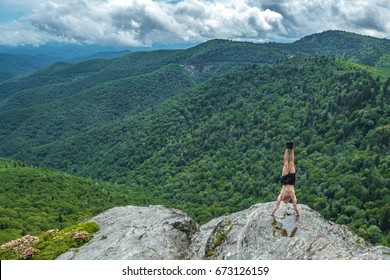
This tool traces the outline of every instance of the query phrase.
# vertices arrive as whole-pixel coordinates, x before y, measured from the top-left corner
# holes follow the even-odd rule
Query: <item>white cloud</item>
[[[190,0],[168,1],[138,0],[75,0],[67,1],[53,0],[49,1],[23,0],[21,2],[33,8],[31,13],[15,21],[0,25],[0,44],[43,43],[50,40],[72,42],[141,46],[157,44],[172,44],[188,42],[199,42],[214,38],[257,41],[272,40],[292,40],[309,34],[331,29],[339,29],[381,37],[389,37],[390,27],[388,19],[390,15],[390,3],[386,0],[346,0],[340,1],[310,0],[245,0],[241,1],[229,0]],[[4,1],[10,4],[11,0]]]
[[[390,18],[390,2],[386,0],[346,0],[336,1],[315,0],[311,1],[301,0],[282,0],[275,3],[275,1],[261,0],[262,7],[271,9],[279,12],[284,15],[285,19],[283,23],[291,37],[301,37],[306,35],[331,29],[345,30],[362,34],[380,37],[390,37],[390,27],[388,18]]]
[[[39,45],[49,40],[50,39],[39,32],[31,32],[30,27],[25,25],[18,21],[13,21],[4,25],[0,25],[0,45],[10,45],[15,46],[24,44]]]

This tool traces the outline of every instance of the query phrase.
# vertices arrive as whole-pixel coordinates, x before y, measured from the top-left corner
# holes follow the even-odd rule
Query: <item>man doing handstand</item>
[[[294,208],[296,212],[296,216],[300,216],[300,212],[297,205],[297,200],[294,189],[295,181],[295,172],[294,157],[293,142],[289,141],[286,145],[286,150],[284,156],[284,162],[281,179],[282,189],[272,210],[270,214],[273,215],[279,206],[281,201],[284,201],[286,204],[289,203],[290,199],[292,200]],[[290,150],[290,161],[288,160],[289,152]]]

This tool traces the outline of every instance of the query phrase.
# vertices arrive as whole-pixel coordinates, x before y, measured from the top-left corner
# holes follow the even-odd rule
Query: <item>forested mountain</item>
[[[181,91],[194,85],[189,75],[181,67],[169,65],[159,70],[143,75],[121,79],[101,84],[63,98],[55,99],[53,92],[53,101],[37,105],[29,106],[29,103],[37,102],[37,99],[31,101],[28,97],[32,92],[19,94],[17,99],[9,98],[7,106],[14,108],[0,112],[1,130],[8,131],[0,136],[2,154],[7,156],[18,151],[45,144],[73,135],[88,128],[125,115],[141,111]],[[25,102],[27,106],[22,109],[16,109],[21,102]],[[41,88],[36,90],[37,96],[42,94]],[[52,87],[48,87],[49,92],[54,89]],[[19,141],[9,141],[12,139],[19,139]],[[46,94],[43,98],[49,98]]]
[[[24,55],[15,55],[3,53],[0,53],[0,83],[1,83],[12,78],[16,78],[19,76],[30,74],[37,70],[46,66],[54,62],[50,60],[48,61],[42,58],[32,56]]]
[[[166,204],[179,207],[203,222],[228,212],[241,210],[256,202],[274,200],[280,188],[278,181],[281,171],[284,142],[292,138],[296,143],[298,194],[301,202],[308,204],[329,219],[348,224],[365,235],[371,225],[377,230],[388,231],[389,197],[390,183],[388,169],[390,158],[387,148],[389,144],[389,80],[384,82],[359,66],[326,57],[291,58],[273,66],[248,68],[214,79],[144,112],[76,136],[69,139],[38,147],[30,153],[15,155],[19,159],[85,176],[122,183],[129,187],[164,199]]]
[[[63,228],[102,212],[114,206],[131,204],[136,205],[142,205],[152,202],[146,194],[139,194],[114,184],[110,184],[89,179],[73,176],[63,173],[51,171],[44,169],[31,167],[21,163],[0,158],[0,244],[27,234],[35,235],[54,228]]]
[[[368,36],[364,36],[353,33],[341,31],[328,31],[307,36],[291,44],[279,44],[282,49],[305,54],[315,54],[336,56],[343,59],[348,60],[367,65],[385,69],[390,69],[390,53],[389,55],[390,41],[387,39],[381,39]]]
[[[380,59],[369,61],[362,45],[338,47],[342,39],[353,35],[343,32],[328,32],[310,36],[292,44],[260,44],[214,40],[186,50],[139,52],[111,60],[93,60],[73,65],[64,63],[57,64],[16,82],[8,82],[0,85],[0,155],[10,157],[27,163],[121,185],[116,191],[133,192],[140,196],[149,196],[151,201],[182,209],[202,223],[221,215],[244,209],[255,203],[275,200],[280,190],[279,179],[282,167],[285,142],[292,139],[296,144],[297,192],[299,202],[307,204],[332,221],[348,225],[360,235],[376,243],[390,244],[390,154],[388,149],[390,136],[390,73],[386,66],[379,68],[379,61],[385,61],[390,54],[389,41],[354,35],[359,41],[382,45]],[[122,203],[126,200],[114,199],[110,203]],[[75,203],[80,198],[71,197],[69,203]]]
[[[0,155],[9,156],[19,151],[52,142],[84,131],[94,126],[144,110],[176,94],[216,75],[227,72],[233,68],[252,63],[272,63],[284,56],[284,52],[276,51],[264,46],[257,46],[251,43],[239,43],[220,40],[214,40],[199,46],[186,50],[143,52],[133,53],[127,56],[111,60],[93,60],[73,65],[65,63],[57,63],[30,76],[19,80],[0,85],[0,117],[3,121],[0,125]],[[20,139],[16,143],[13,139]]]
[[[128,50],[125,50],[121,51],[104,51],[95,53],[91,55],[85,56],[75,57],[64,60],[71,63],[78,63],[84,61],[92,60],[97,59],[111,59],[123,56],[128,54],[132,51]]]

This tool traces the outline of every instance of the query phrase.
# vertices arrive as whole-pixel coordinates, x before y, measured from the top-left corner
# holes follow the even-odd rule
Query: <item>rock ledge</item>
[[[268,214],[273,206],[273,202],[257,204],[245,210],[230,215],[217,218],[199,227],[190,216],[181,211],[160,206],[139,207],[131,206],[113,208],[91,219],[100,225],[100,229],[92,240],[77,250],[71,250],[59,257],[60,260],[108,260],[173,259],[221,259],[244,260],[258,259],[287,260],[326,259],[330,260],[339,259],[390,259],[390,248],[382,246],[372,246],[349,230],[346,226],[332,223],[326,220],[318,213],[305,205],[299,205],[302,213],[301,217],[295,217],[292,205],[281,205],[273,218]]]

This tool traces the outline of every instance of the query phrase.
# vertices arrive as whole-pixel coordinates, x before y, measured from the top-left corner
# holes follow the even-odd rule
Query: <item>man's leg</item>
[[[288,153],[288,149],[286,149],[284,155],[284,163],[282,171],[282,176],[287,175],[289,172],[289,168]]]
[[[295,150],[291,149],[290,154],[289,170],[289,172],[294,173],[295,173],[295,165],[294,161],[295,159],[294,155],[294,151]]]

